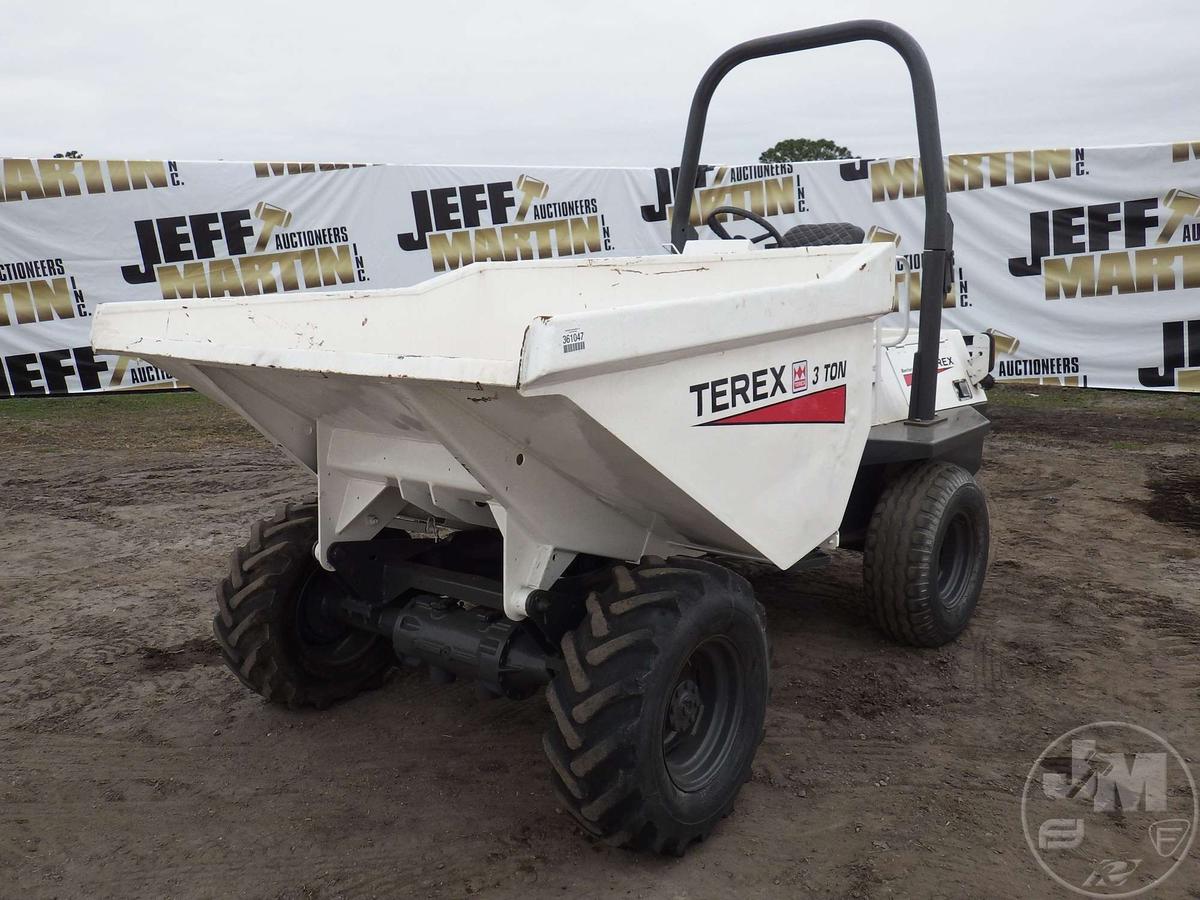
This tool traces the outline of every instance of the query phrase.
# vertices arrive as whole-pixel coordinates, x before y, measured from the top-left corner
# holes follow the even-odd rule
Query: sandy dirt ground
[[[294,713],[264,704],[224,670],[210,632],[214,585],[252,521],[311,488],[309,479],[242,424],[196,395],[0,403],[0,735],[0,896],[9,897],[723,897],[1067,897],[1036,865],[1022,837],[1019,803],[1026,772],[1050,739],[1090,720],[1125,719],[1161,733],[1200,767],[1200,399],[1010,387],[998,393],[982,481],[990,495],[994,537],[992,570],[975,622],[958,644],[935,651],[890,646],[871,626],[859,603],[859,558],[846,552],[817,574],[755,576],[774,637],[774,686],[766,738],[734,814],[683,860],[652,858],[591,844],[556,805],[539,744],[550,715],[542,701],[482,701],[469,684],[434,686],[421,674],[397,674],[383,689],[324,712]],[[1155,896],[1200,898],[1199,849]]]

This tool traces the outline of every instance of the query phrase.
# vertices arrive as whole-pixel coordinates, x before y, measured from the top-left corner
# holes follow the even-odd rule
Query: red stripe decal
[[[904,379],[907,386],[911,387],[913,380],[913,373],[909,373],[904,375]],[[944,372],[949,370],[949,367],[940,367],[937,371],[939,375]]]
[[[704,426],[727,425],[825,423],[844,423],[846,410],[846,384],[813,393],[791,398],[769,405],[709,422],[697,423]]]

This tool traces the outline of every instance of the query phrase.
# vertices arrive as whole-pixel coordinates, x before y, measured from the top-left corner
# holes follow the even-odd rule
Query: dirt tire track
[[[439,687],[401,673],[382,689],[321,713],[294,713],[263,704],[214,661],[209,629],[213,586],[250,523],[311,489],[310,480],[233,419],[195,399],[156,403],[152,417],[129,404],[28,413],[0,403],[9,451],[0,505],[0,897],[71,897],[673,896],[972,897],[1047,896],[1054,889],[1025,849],[1018,809],[1025,771],[1051,737],[1095,719],[1127,719],[1166,735],[1185,756],[1200,761],[1200,549],[1188,524],[1146,515],[1164,491],[1154,479],[1200,479],[1194,398],[1132,398],[1089,391],[1086,408],[996,403],[982,481],[992,503],[993,565],[974,623],[957,643],[931,651],[896,647],[875,630],[861,603],[860,557],[840,552],[824,571],[792,576],[749,569],[773,635],[774,686],[765,739],[734,813],[682,861],[640,856],[589,843],[557,804],[538,742],[551,717],[543,702],[480,701],[468,683]],[[1155,896],[1187,897],[1197,878],[1192,861]]]

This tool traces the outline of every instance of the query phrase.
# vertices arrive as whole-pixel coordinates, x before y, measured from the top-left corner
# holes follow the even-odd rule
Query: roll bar
[[[673,247],[680,252],[688,239],[695,236],[690,217],[708,108],[716,87],[733,68],[748,60],[869,39],[889,45],[900,54],[909,69],[915,106],[921,170],[924,187],[925,214],[918,349],[914,362],[908,421],[913,424],[928,424],[935,420],[935,400],[942,299],[952,284],[952,227],[947,214],[946,191],[935,90],[927,58],[914,38],[896,25],[878,20],[855,20],[773,35],[744,42],[727,50],[706,70],[695,92],[690,109],[677,183],[671,232]]]

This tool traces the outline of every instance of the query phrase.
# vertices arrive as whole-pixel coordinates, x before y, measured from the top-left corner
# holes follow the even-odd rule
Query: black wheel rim
[[[953,516],[945,529],[937,555],[938,566],[937,575],[937,591],[943,605],[949,609],[955,609],[964,602],[975,556],[974,550],[976,539],[974,524],[965,512],[961,511]]]
[[[324,668],[350,666],[370,649],[376,638],[374,634],[353,628],[344,622],[338,614],[338,606],[347,591],[334,576],[317,566],[304,580],[298,594],[294,624],[297,643],[306,662],[315,663]]]
[[[663,723],[663,752],[668,775],[679,790],[690,793],[700,791],[717,778],[732,752],[743,711],[743,686],[744,676],[741,658],[736,648],[727,638],[719,636],[705,640],[692,651],[677,677],[669,695]]]

